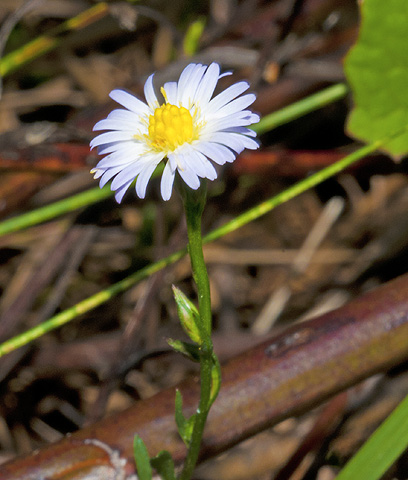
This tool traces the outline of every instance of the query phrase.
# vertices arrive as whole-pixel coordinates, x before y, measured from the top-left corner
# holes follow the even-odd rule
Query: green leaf
[[[182,354],[191,360],[198,363],[200,359],[199,348],[198,346],[184,342],[179,340],[167,339],[167,343],[177,352]]]
[[[198,344],[202,344],[201,336],[197,324],[200,320],[199,317],[199,313],[196,307],[187,297],[180,289],[173,285],[172,287],[175,300],[177,305],[177,309],[180,321],[183,328],[186,333],[192,341]]]
[[[134,440],[133,446],[135,461],[137,469],[138,480],[152,480],[152,468],[151,468],[149,455],[146,447],[143,441],[139,435],[135,435]]]
[[[365,0],[361,5],[361,15],[362,19],[358,41],[347,56],[345,62],[345,73],[352,90],[355,106],[348,119],[347,130],[353,136],[368,143],[386,139],[381,148],[398,158],[408,152],[408,33],[408,2],[404,0]]]
[[[199,43],[203,32],[205,27],[206,19],[205,17],[201,17],[189,25],[183,41],[183,45],[184,53],[189,56],[194,55],[197,51],[199,47]]]
[[[179,433],[183,441],[187,447],[189,447],[191,440],[194,424],[196,416],[194,413],[191,417],[187,419],[184,415],[182,411],[182,396],[179,390],[176,390],[175,409],[175,418]]]
[[[372,480],[379,480],[384,474],[408,447],[408,395],[395,409],[373,434],[350,461],[346,465],[335,480],[353,480],[357,479]]]
[[[163,450],[155,457],[151,459],[151,464],[156,470],[159,474],[164,480],[176,480],[175,469],[173,460],[169,452]]]
[[[212,405],[218,395],[221,385],[221,370],[219,362],[217,357],[216,357],[214,353],[212,357],[213,363],[213,364],[211,372],[212,381],[211,385],[210,398],[209,407]]]

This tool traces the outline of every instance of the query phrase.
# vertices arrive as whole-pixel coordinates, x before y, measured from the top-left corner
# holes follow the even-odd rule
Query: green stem
[[[188,240],[188,249],[191,261],[193,277],[197,287],[199,308],[199,328],[202,341],[200,348],[200,396],[199,405],[196,412],[191,440],[182,472],[179,477],[180,480],[189,480],[193,473],[199,454],[204,429],[210,406],[213,360],[213,350],[211,338],[212,321],[211,312],[210,286],[202,248],[201,218],[205,203],[206,185],[204,181],[202,185],[196,192],[183,184],[181,188],[186,213]]]
[[[44,35],[38,37],[16,50],[11,52],[0,59],[0,76],[3,77],[11,73],[25,64],[55,48],[63,42],[64,36],[61,34],[83,28],[90,24],[95,22],[109,13],[109,5],[105,2],[100,2],[79,14],[75,17],[69,19],[64,22]]]
[[[188,240],[188,250],[190,257],[193,275],[197,288],[200,318],[205,331],[204,330],[205,337],[211,338],[211,329],[212,323],[211,316],[210,286],[206,266],[204,259],[202,244],[201,219],[205,203],[206,193],[206,184],[203,179],[202,186],[196,191],[192,190],[184,184],[180,187],[183,191],[183,197],[186,215]]]
[[[180,473],[179,480],[189,480],[193,474],[198,458],[205,425],[209,411],[211,388],[211,373],[213,364],[212,361],[211,350],[202,348],[200,358],[200,398],[199,405],[196,412],[194,425],[190,444],[184,464],[182,472]]]
[[[318,185],[342,171],[366,156],[378,150],[386,141],[378,141],[362,147],[333,164],[298,182],[281,192],[239,215],[234,219],[207,234],[203,239],[204,244],[209,243],[226,235],[257,219],[282,204]]]
[[[113,195],[108,185],[101,189],[97,187],[77,194],[70,197],[20,215],[0,222],[0,236],[14,232],[40,223],[57,217],[63,214],[67,213],[103,200]]]

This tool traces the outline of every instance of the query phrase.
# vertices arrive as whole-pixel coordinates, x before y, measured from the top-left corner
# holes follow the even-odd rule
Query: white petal
[[[92,131],[105,130],[121,130],[131,132],[133,135],[135,132],[134,123],[130,123],[129,121],[118,120],[106,118],[101,120],[95,124]]]
[[[131,162],[135,161],[140,157],[146,154],[145,145],[135,144],[126,150],[119,150],[112,153],[100,160],[96,166],[96,168],[108,168],[121,165],[125,165]]]
[[[197,63],[192,71],[188,82],[184,89],[181,93],[181,103],[185,108],[190,109],[194,103],[196,91],[198,86],[207,67]]]
[[[153,162],[148,164],[140,173],[137,178],[136,183],[136,192],[140,199],[145,197],[145,195],[148,182],[156,167],[159,162],[160,161],[156,162]]]
[[[146,81],[144,88],[144,92],[146,100],[149,106],[152,110],[156,110],[155,109],[160,106],[158,101],[154,90],[153,81],[154,74],[151,74]]]
[[[178,170],[179,173],[182,178],[189,187],[195,190],[200,186],[200,181],[195,171],[188,165],[187,164],[183,170],[179,169]]]
[[[133,179],[129,181],[121,186],[115,193],[115,200],[119,203],[121,203],[122,200],[124,195],[133,181]]]
[[[214,115],[218,117],[230,115],[242,111],[254,102],[257,97],[253,94],[246,94],[232,101],[215,112]]]
[[[178,170],[183,171],[187,169],[192,170],[199,176],[205,176],[205,172],[202,166],[202,162],[197,162],[193,149],[187,148],[190,147],[186,145],[185,148],[180,149],[183,151],[177,151],[174,155],[177,159]]]
[[[98,146],[97,151],[99,155],[103,155],[118,151],[125,145],[129,146],[134,144],[134,139],[118,142],[109,142],[100,146]]]
[[[105,171],[101,177],[99,185],[101,189],[112,177],[113,177],[122,170],[123,166],[120,166],[116,167],[110,168]]]
[[[184,93],[188,85],[193,71],[195,70],[196,64],[190,64],[185,67],[180,76],[178,83],[178,89],[177,106],[181,101]]]
[[[220,66],[216,63],[211,63],[204,74],[198,87],[195,96],[196,101],[199,102],[201,108],[209,102],[213,94],[219,78],[220,70]]]
[[[126,156],[120,155],[110,156],[114,154],[112,154],[105,157],[99,161],[95,168],[100,169],[107,169],[112,168],[118,166],[123,166],[135,160],[136,159]]]
[[[184,164],[188,164],[189,168],[195,171],[198,176],[202,178],[207,178],[213,180],[217,177],[217,173],[215,169],[209,160],[200,152],[189,145],[186,145],[184,156]]]
[[[237,156],[233,152],[226,147],[222,145],[214,143],[206,142],[198,143],[194,148],[199,151],[216,163],[222,165],[227,162],[233,162]]]
[[[169,160],[166,164],[165,168],[164,168],[161,180],[161,192],[162,198],[166,201],[170,199],[172,192],[173,182],[174,184],[175,172],[176,170],[171,168],[171,166]]]
[[[132,138],[132,134],[130,132],[118,131],[112,131],[110,132],[103,133],[95,137],[90,143],[90,147],[93,148],[96,146],[105,145],[103,144],[114,142],[128,141]]]
[[[151,148],[148,145],[141,141],[137,140],[133,138],[130,140],[118,142],[108,143],[98,147],[98,154],[103,155],[107,154],[111,155],[116,154],[125,156],[130,156],[134,154],[138,154],[142,149],[142,153]]]
[[[147,114],[139,114],[132,111],[121,109],[116,109],[111,112],[107,117],[107,119],[112,120],[118,121],[127,122],[132,125],[132,131],[143,127],[144,126],[147,131],[148,117],[151,113],[150,108],[146,106],[147,110]]]
[[[106,171],[103,169],[98,169],[95,167],[89,172],[92,174],[94,174],[93,178],[96,179],[100,178],[103,174]]]
[[[251,112],[251,113],[248,117],[251,122],[251,124],[258,123],[260,120],[260,116],[257,114]]]
[[[243,142],[244,148],[252,150],[255,150],[259,148],[259,143],[252,138],[248,136],[242,135],[238,135],[242,138],[239,139]]]
[[[195,153],[201,161],[203,165],[205,170],[205,174],[201,176],[204,178],[208,178],[209,180],[213,180],[218,177],[217,176],[217,172],[212,164],[201,152],[197,151],[195,151]]]
[[[203,128],[202,133],[203,135],[209,132],[212,132],[234,127],[247,126],[253,123],[250,117],[245,115],[241,115],[235,114],[236,115],[231,115],[218,119],[209,121]]]
[[[121,170],[112,181],[111,188],[114,191],[119,189],[123,185],[129,182],[134,180],[139,172],[137,167],[137,163],[132,162]]]
[[[176,82],[166,82],[168,83],[164,84],[163,89],[165,90],[167,101],[167,103],[174,105],[177,105],[177,93],[178,91]]]
[[[213,134],[207,140],[218,143],[222,144],[239,153],[246,148],[251,149],[257,149],[259,146],[257,142],[251,138],[246,136],[235,133],[229,132],[217,132]]]
[[[149,111],[147,105],[133,95],[121,89],[116,89],[111,91],[109,95],[112,99],[129,110],[136,113],[141,114],[147,115]]]
[[[232,85],[225,90],[220,93],[210,101],[208,106],[205,112],[208,113],[212,113],[216,111],[225,105],[232,100],[240,95],[249,88],[249,83],[242,81]]]
[[[223,132],[230,132],[237,133],[245,135],[252,137],[256,137],[256,132],[255,132],[252,130],[245,127],[232,127],[234,128],[223,129]]]
[[[177,168],[178,167],[176,158],[175,157],[172,153],[169,153],[167,156],[169,164],[170,163],[172,171],[175,171]]]

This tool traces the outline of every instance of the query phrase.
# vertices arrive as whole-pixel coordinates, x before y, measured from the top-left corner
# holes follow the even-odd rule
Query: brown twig
[[[229,362],[222,368],[223,386],[210,414],[201,451],[201,460],[211,457],[287,417],[302,413],[365,378],[399,364],[408,357],[408,275],[404,275],[336,310],[291,328],[273,340],[266,342]],[[137,402],[134,407],[80,431],[34,454],[2,466],[3,480],[43,478],[54,480],[69,473],[71,478],[86,480],[93,478],[106,478],[119,470],[124,478],[134,472],[132,453],[133,436],[136,432],[144,439],[151,456],[163,449],[168,449],[179,464],[184,458],[185,447],[177,435],[173,417],[175,388],[171,388],[143,401]],[[191,413],[197,400],[197,384],[195,379],[180,384],[187,416]]]

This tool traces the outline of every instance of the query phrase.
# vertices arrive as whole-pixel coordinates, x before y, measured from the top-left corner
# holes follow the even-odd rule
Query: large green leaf
[[[368,143],[384,140],[384,149],[395,157],[399,157],[408,153],[408,0],[364,0],[361,4],[361,26],[358,41],[347,56],[345,63],[345,72],[352,91],[355,106],[348,120],[347,130],[353,136]]]

